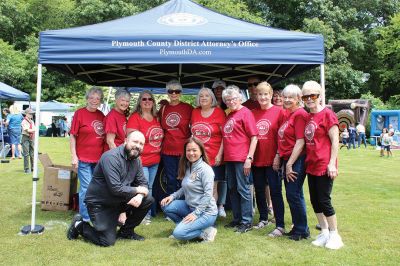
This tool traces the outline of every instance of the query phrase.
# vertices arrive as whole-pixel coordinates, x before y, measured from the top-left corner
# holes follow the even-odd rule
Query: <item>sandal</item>
[[[256,225],[252,227],[255,229],[259,229],[263,228],[269,224],[269,222],[264,220],[262,220]]]
[[[276,227],[272,232],[268,234],[269,237],[273,237],[274,238],[283,236],[285,233],[284,229],[279,227]]]

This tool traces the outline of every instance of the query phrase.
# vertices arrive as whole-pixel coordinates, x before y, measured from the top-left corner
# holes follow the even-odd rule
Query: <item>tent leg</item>
[[[26,235],[30,233],[35,234],[41,233],[44,231],[44,227],[41,225],[36,225],[35,222],[36,203],[36,199],[37,181],[39,180],[38,175],[38,159],[39,137],[39,129],[38,124],[40,120],[40,110],[41,92],[42,70],[42,65],[38,63],[37,84],[36,107],[36,122],[34,140],[34,163],[33,176],[32,181],[33,179],[32,200],[32,208],[31,225],[24,226],[21,230],[21,234]]]
[[[6,158],[7,154],[6,153],[6,146],[4,140],[4,128],[5,128],[1,122],[1,128],[2,126],[1,132],[1,136],[2,146],[0,148],[3,154],[1,155],[3,155],[0,161],[0,163],[7,163],[11,162],[7,159]],[[2,115],[1,102],[0,100],[0,121],[3,121]]]
[[[326,101],[325,84],[325,69],[324,64],[321,64],[320,67],[320,84],[322,89],[321,94],[321,101],[322,99],[321,105],[324,106],[326,105]]]

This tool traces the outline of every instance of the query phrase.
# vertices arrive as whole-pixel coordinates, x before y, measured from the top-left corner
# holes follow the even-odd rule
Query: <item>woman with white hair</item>
[[[241,104],[242,100],[242,96],[238,87],[234,85],[229,85],[223,92],[222,97],[230,111],[223,128],[223,134],[224,160],[226,164],[227,180],[232,207],[233,219],[229,224],[224,226],[236,228],[236,232],[244,233],[252,229],[253,212],[251,186],[250,179],[251,167],[257,143],[257,130],[253,115],[250,110],[245,107]]]
[[[199,91],[198,95],[196,97],[196,108],[193,110],[191,118],[191,130],[192,136],[197,138],[204,144],[206,152],[215,175],[214,180],[213,195],[218,205],[218,215],[222,217],[226,217],[224,207],[226,196],[225,167],[223,163],[222,127],[225,122],[225,112],[219,107],[215,96],[209,88],[202,87]],[[218,187],[225,188],[219,192]]]
[[[161,158],[164,166],[164,171],[167,181],[167,186],[166,191],[168,195],[172,194],[179,189],[180,185],[177,179],[178,174],[179,160],[183,153],[183,147],[186,141],[190,136],[190,129],[189,125],[193,108],[191,105],[180,101],[182,90],[182,86],[178,80],[173,79],[166,84],[166,89],[169,99],[169,104],[164,106],[160,109],[161,121],[161,126],[164,131],[164,140],[162,146]]]
[[[299,87],[291,84],[285,87],[282,93],[285,111],[283,122],[278,131],[278,152],[282,163],[281,167],[286,191],[286,195],[289,205],[292,218],[293,226],[292,230],[288,233],[289,239],[297,241],[309,238],[310,233],[307,223],[306,207],[303,192],[303,185],[305,178],[305,149],[304,130],[308,113],[301,107],[301,91]]]
[[[103,122],[104,118],[104,114],[98,109],[103,99],[103,93],[101,89],[97,87],[93,87],[86,92],[86,107],[84,107],[75,111],[71,124],[70,137],[70,149],[72,157],[72,166],[78,169],[79,189],[79,211],[84,221],[91,221],[86,206],[84,202],[88,186],[92,178],[93,171],[103,152],[105,135]]]
[[[310,110],[305,129],[305,140],[307,157],[306,160],[306,171],[308,178],[309,192],[312,205],[320,226],[321,226],[321,232],[312,244],[316,246],[325,247],[331,249],[340,249],[343,245],[342,240],[337,230],[337,221],[335,211],[331,203],[331,193],[334,180],[338,176],[337,160],[339,145],[339,135],[338,120],[334,112],[320,104],[321,87],[316,81],[306,81],[302,88],[302,99],[305,104]]]
[[[104,127],[106,135],[106,141],[104,147],[104,151],[117,147],[124,143],[126,134],[127,115],[125,113],[128,109],[130,104],[131,94],[125,89],[118,89],[115,94],[115,106],[107,115],[104,120]]]

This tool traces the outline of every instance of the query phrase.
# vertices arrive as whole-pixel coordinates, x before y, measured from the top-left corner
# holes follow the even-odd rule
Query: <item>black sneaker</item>
[[[252,228],[252,224],[250,223],[246,224],[241,224],[235,231],[235,232],[240,233],[245,233],[251,230]]]
[[[294,229],[293,228],[288,232],[283,234],[286,236],[290,236],[294,235]]]
[[[117,238],[120,239],[126,239],[139,241],[143,241],[146,239],[143,236],[139,235],[134,232],[124,232],[120,230],[119,230],[117,234]]]
[[[308,239],[310,236],[310,234],[294,234],[290,236],[289,237],[290,240],[299,241],[303,239]]]
[[[79,231],[77,227],[76,225],[75,227],[76,222],[80,221],[82,224],[83,220],[82,217],[79,213],[74,216],[72,221],[68,229],[67,234],[67,238],[70,240],[77,239],[79,235]]]
[[[235,229],[239,227],[240,223],[235,221],[231,221],[231,222],[223,226],[226,228],[235,228]]]

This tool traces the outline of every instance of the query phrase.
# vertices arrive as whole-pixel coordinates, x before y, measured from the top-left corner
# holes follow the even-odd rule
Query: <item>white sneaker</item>
[[[215,227],[211,226],[203,230],[202,235],[202,239],[203,237],[204,242],[213,242],[217,233],[217,229]]]
[[[312,244],[319,247],[324,247],[328,241],[329,239],[329,230],[327,229],[323,229],[321,233],[317,236],[316,240],[312,241]]]
[[[226,213],[223,206],[222,206],[218,208],[218,216],[221,217],[225,218],[226,217]]]
[[[170,239],[176,239],[172,233],[170,236],[167,237]]]
[[[344,244],[340,236],[337,232],[338,231],[331,231],[329,235],[329,239],[327,242],[325,246],[326,248],[335,250],[339,249],[344,246]]]

